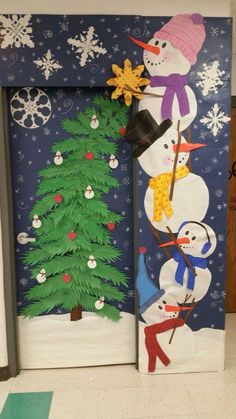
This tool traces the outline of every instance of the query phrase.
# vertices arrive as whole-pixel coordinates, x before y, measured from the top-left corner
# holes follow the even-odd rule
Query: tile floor
[[[205,373],[150,376],[139,374],[132,365],[97,367],[72,369],[24,371],[17,377],[0,384],[0,412],[5,402],[8,393],[54,391],[53,398],[49,419],[149,419],[172,418],[191,419],[195,418],[210,419],[236,419],[236,314],[228,314],[226,325],[227,332],[226,345],[226,364],[224,373]]]

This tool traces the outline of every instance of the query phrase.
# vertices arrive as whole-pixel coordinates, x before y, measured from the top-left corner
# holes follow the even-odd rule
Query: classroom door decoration
[[[19,327],[20,333],[21,361],[23,368],[37,368],[126,363],[135,361],[135,316],[138,316],[138,366],[140,373],[157,373],[222,370],[224,359],[224,323],[227,167],[229,146],[231,46],[231,18],[204,18],[198,13],[169,17],[89,15],[85,16],[0,15],[0,83],[7,88],[15,222]],[[137,296],[138,314],[134,309],[135,287]]]

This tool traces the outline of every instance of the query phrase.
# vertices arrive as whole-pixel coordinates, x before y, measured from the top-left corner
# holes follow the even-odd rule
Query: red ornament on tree
[[[71,280],[71,276],[67,273],[66,272],[63,276],[63,280],[65,283],[69,283]]]
[[[121,127],[119,130],[120,135],[125,136],[126,134],[126,127]]]
[[[89,151],[85,153],[85,158],[88,160],[93,160],[94,158],[94,154],[91,152]]]
[[[54,196],[54,201],[57,203],[61,203],[63,198],[61,194],[58,194]]]
[[[116,225],[112,222],[110,221],[107,225],[108,230],[110,230],[111,231],[115,229]]]
[[[70,240],[74,240],[76,237],[76,233],[73,231],[72,231],[68,233],[68,236]]]

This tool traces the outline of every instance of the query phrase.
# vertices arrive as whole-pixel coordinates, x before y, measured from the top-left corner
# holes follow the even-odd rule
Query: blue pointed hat
[[[155,302],[165,293],[165,290],[158,288],[149,277],[147,271],[144,258],[144,253],[146,253],[146,248],[140,248],[140,252],[138,262],[138,274],[136,280],[136,287],[138,291],[139,297],[139,311],[141,315]]]

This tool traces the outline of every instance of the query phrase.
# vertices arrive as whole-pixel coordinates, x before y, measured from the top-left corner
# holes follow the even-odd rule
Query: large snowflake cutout
[[[208,111],[207,115],[203,117],[200,121],[200,122],[208,128],[212,133],[215,137],[220,132],[224,125],[224,124],[229,122],[231,118],[222,111],[217,103],[215,103],[213,107]]]
[[[218,94],[218,86],[223,85],[223,80],[222,82],[221,78],[225,73],[225,71],[219,69],[219,61],[215,60],[212,64],[203,63],[203,71],[197,73],[201,80],[196,83],[196,86],[200,86],[202,88],[202,92],[203,96],[206,96],[211,92]]]
[[[14,15],[7,17],[3,15],[0,15],[0,30],[1,48],[5,49],[10,46],[11,47],[16,46],[14,47],[19,48],[22,46],[27,46],[34,49],[34,43],[31,38],[32,38],[32,30],[30,21],[31,17],[31,14],[21,15]]]
[[[99,40],[98,36],[95,32],[95,28],[91,25],[86,32],[84,30],[80,36],[76,35],[75,38],[70,38],[67,40],[68,44],[72,46],[72,50],[75,51],[76,56],[80,61],[80,65],[81,67],[85,66],[87,62],[91,62],[95,58],[102,54],[104,55],[107,51],[106,49],[102,47],[102,42],[98,45]]]
[[[45,55],[44,53],[44,56],[33,61],[37,66],[38,69],[39,67],[42,71],[46,80],[48,80],[51,75],[56,71],[59,69],[63,68],[62,67],[54,58],[53,60],[53,55],[49,49]]]

